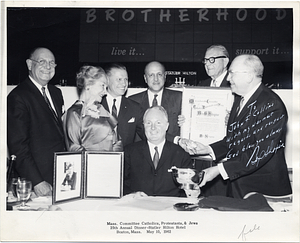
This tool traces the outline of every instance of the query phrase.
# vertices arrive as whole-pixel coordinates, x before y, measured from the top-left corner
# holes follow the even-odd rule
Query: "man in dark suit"
[[[250,192],[256,192],[273,196],[281,196],[291,194],[292,192],[287,169],[284,152],[287,127],[288,114],[284,104],[278,95],[262,84],[263,69],[263,65],[258,57],[254,55],[242,55],[236,57],[233,61],[229,69],[228,81],[230,81],[232,92],[239,96],[235,101],[232,108],[227,127],[227,133],[224,139],[209,146],[205,146],[199,143],[197,149],[197,154],[210,154],[216,163],[212,168],[205,169],[206,173],[200,187],[205,186],[206,183],[213,180],[220,174],[224,180],[227,180],[227,196],[238,198],[242,198]]]
[[[16,155],[17,158],[14,167],[19,176],[31,181],[35,192],[39,196],[52,195],[53,170],[54,160],[54,152],[65,151],[64,136],[61,117],[63,112],[63,107],[64,103],[61,90],[47,83],[54,77],[56,67],[55,58],[52,52],[45,48],[37,48],[31,52],[30,56],[26,61],[29,72],[29,77],[21,83],[8,95],[7,102],[7,138],[9,153]]]
[[[121,64],[111,64],[104,69],[108,77],[108,86],[107,95],[102,100],[102,104],[107,111],[114,115],[118,122],[117,129],[117,134],[122,141],[123,146],[133,143],[137,134],[143,139],[145,139],[142,122],[143,112],[141,106],[136,102],[125,97],[124,94],[126,93],[128,86],[128,76],[127,71],[125,66]]]
[[[135,192],[141,192],[149,196],[185,196],[184,192],[175,181],[172,174],[167,171],[173,166],[180,168],[192,168],[190,157],[180,146],[165,140],[167,130],[169,125],[167,111],[161,106],[154,106],[145,111],[143,122],[147,141],[140,141],[132,144],[125,147],[124,154],[125,161],[124,178],[124,194]]]
[[[178,116],[180,115],[181,111],[182,92],[168,89],[164,88],[165,83],[166,79],[165,68],[162,64],[156,61],[154,61],[147,64],[145,68],[144,75],[144,79],[148,86],[147,90],[143,92],[129,96],[129,98],[139,103],[142,107],[144,112],[150,107],[154,105],[158,105],[163,106],[166,110],[168,114],[169,128],[167,132],[167,140],[173,142],[177,143],[180,133],[180,128],[178,125]],[[177,141],[175,138],[177,135]]]
[[[230,83],[227,80],[228,73],[227,72],[227,66],[229,62],[229,54],[227,50],[224,46],[220,45],[213,45],[209,47],[208,47],[202,62],[204,65],[207,74],[210,78],[203,80],[199,82],[198,86],[219,87],[230,87]]]

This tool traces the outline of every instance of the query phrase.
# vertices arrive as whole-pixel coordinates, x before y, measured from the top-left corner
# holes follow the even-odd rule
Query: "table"
[[[131,195],[127,195],[119,199],[91,198],[73,200],[73,201],[62,202],[54,205],[52,205],[52,197],[34,197],[27,203],[33,211],[45,211],[51,211],[118,211],[176,211],[173,206],[174,204],[179,203],[195,203],[198,201],[196,199],[192,199],[179,197],[156,197],[152,196],[144,197],[134,197]],[[292,202],[275,202],[277,201],[266,199],[275,212],[287,212],[292,211],[293,206]],[[196,211],[199,212],[206,212],[217,211],[213,209],[201,208]],[[16,205],[14,205],[12,210],[17,210]]]

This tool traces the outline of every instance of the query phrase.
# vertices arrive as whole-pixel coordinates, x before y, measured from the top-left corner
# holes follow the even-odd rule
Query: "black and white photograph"
[[[1,102],[1,176],[1,215],[0,242],[300,242],[299,186],[300,62],[300,1],[107,1],[21,1],[2,0],[1,5]]]
[[[63,152],[59,153],[54,153],[54,167],[53,190],[53,195],[52,199],[54,204],[71,200],[78,199],[82,198],[82,186],[81,188],[82,181],[82,177],[83,157],[82,153],[72,153]]]

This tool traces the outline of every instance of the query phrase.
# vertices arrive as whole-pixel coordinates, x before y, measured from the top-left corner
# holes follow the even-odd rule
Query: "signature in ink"
[[[270,145],[268,146],[266,151],[264,150],[263,149],[260,153],[260,146],[255,147],[255,148],[247,164],[246,165],[247,168],[249,164],[258,166],[259,162],[265,157],[272,153],[276,153],[278,149],[284,147],[284,143],[279,144],[275,146],[274,145],[274,141],[272,140]]]
[[[239,234],[238,239],[242,238],[241,239],[242,241],[246,241],[246,235],[255,231],[260,230],[260,226],[257,226],[256,224],[252,227],[254,228],[247,229],[245,224],[244,226],[241,233]]]

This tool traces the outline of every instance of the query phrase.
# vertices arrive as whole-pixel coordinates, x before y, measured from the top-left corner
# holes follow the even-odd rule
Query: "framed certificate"
[[[61,152],[55,153],[54,160],[54,171],[53,194],[53,204],[73,200],[88,198],[121,198],[123,195],[123,152],[86,152]]]
[[[185,118],[185,122],[181,128],[181,137],[186,138],[203,143],[203,144],[207,145],[222,139],[226,133],[227,122],[233,102],[233,96],[230,88],[222,88],[200,87],[193,87],[189,88],[184,88],[182,98],[182,114]]]

